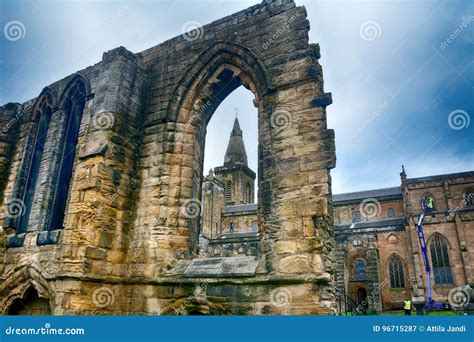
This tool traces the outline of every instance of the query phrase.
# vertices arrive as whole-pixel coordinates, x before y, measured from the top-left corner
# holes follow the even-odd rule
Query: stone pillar
[[[4,192],[8,179],[10,166],[11,166],[12,157],[18,137],[20,124],[23,116],[30,106],[22,106],[18,104],[13,104],[11,103],[4,106],[0,107],[0,201],[3,202]]]
[[[343,243],[339,244],[341,245],[337,245],[335,255],[336,270],[335,275],[335,282],[336,286],[339,290],[347,292],[346,286],[345,285],[346,253],[345,247]]]
[[[137,169],[141,135],[138,129],[141,125],[142,95],[145,78],[135,55],[121,47],[105,53],[101,63],[96,66],[95,78],[91,79],[91,93],[85,107],[79,132],[79,139],[76,151],[77,158],[71,184],[70,201],[65,220],[63,259],[62,263],[63,271],[119,276],[125,276],[127,269],[141,277],[148,271],[147,275],[151,277],[154,273],[139,267],[125,267],[127,257],[132,259],[131,264],[138,262],[143,255],[143,250],[130,249],[132,240],[139,244],[145,236],[135,239],[134,232],[129,227],[135,208],[134,193],[138,182]]]
[[[266,264],[269,272],[278,276],[311,274],[325,277],[330,280],[334,262],[332,251],[334,247],[332,215],[330,202],[331,186],[329,171],[335,164],[334,131],[327,129],[325,107],[331,103],[331,96],[322,92],[322,85],[312,80],[296,80],[289,86],[278,89],[274,95],[264,99],[265,119],[260,128],[261,171],[260,176],[259,209],[263,219],[264,236],[262,240],[262,251],[266,258]],[[312,72],[321,73],[317,60],[317,48],[312,48],[312,57],[297,67],[303,75]]]
[[[465,207],[465,204],[461,203],[453,203],[448,181],[444,181],[443,184],[444,191],[449,212],[454,214],[454,225],[458,241],[460,248],[460,253],[465,279],[465,284],[471,284],[473,280],[472,275],[472,270],[470,262],[468,246],[467,245],[464,227],[463,223],[457,211],[461,208]]]
[[[11,103],[0,107],[0,203],[2,203],[2,209],[0,212],[0,260],[4,260],[5,246],[8,234],[14,233],[11,231],[2,229],[1,227],[8,228],[12,226],[4,220],[11,220],[19,214],[18,210],[22,210],[21,203],[12,202],[10,196],[13,190],[11,187],[7,189],[8,184],[12,167],[12,160],[19,135],[19,128],[24,114],[28,112],[31,107],[31,102],[23,106]],[[0,273],[3,272],[4,263],[0,264]]]
[[[32,204],[30,216],[28,223],[28,231],[44,231],[46,228],[47,212],[51,210],[50,205],[52,204],[49,200],[52,196],[53,176],[58,167],[61,162],[60,158],[61,156],[60,146],[65,127],[65,111],[60,109],[54,111],[51,115],[41,161]],[[33,247],[37,243],[36,239],[31,239],[30,243]]]
[[[373,243],[374,242],[369,242],[369,246],[367,252],[367,270],[368,292],[368,298],[372,299],[368,301],[369,303],[369,309],[373,310],[377,312],[382,310],[382,303],[381,296],[383,287],[388,284],[385,284],[386,280],[381,280],[379,276],[379,259],[378,252]]]

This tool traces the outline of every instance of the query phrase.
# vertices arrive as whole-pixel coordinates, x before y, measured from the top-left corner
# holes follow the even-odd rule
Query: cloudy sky
[[[438,174],[474,170],[474,62],[474,1],[310,1],[296,0],[297,5],[305,5],[311,26],[310,41],[320,43],[326,91],[332,93],[334,102],[328,109],[328,126],[336,131],[337,167],[332,171],[334,192],[338,193],[399,185],[400,168],[403,163],[410,178]],[[43,87],[76,71],[100,61],[103,52],[121,45],[136,53],[182,33],[188,22],[205,24],[255,4],[260,1],[177,0],[161,1],[23,1],[3,0],[0,4],[0,23],[3,33],[0,39],[0,104],[25,101],[38,95]],[[257,121],[251,93],[241,87],[231,94],[220,106],[209,124],[206,149],[205,172],[211,167],[221,165],[237,107],[251,167],[256,170],[257,142]]]

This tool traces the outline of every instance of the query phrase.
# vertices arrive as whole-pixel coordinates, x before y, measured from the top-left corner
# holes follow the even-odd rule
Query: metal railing
[[[338,311],[340,315],[348,315],[349,313],[352,315],[356,314],[357,315],[367,315],[367,309],[360,305],[344,291],[334,286],[333,294],[335,295]]]

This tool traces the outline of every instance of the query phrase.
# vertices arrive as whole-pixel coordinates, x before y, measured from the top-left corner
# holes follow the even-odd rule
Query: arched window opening
[[[465,197],[466,206],[469,207],[474,206],[474,191],[470,190],[468,190]]]
[[[421,207],[424,209],[429,211],[436,210],[435,200],[433,195],[429,194],[426,194],[422,197],[421,202]]]
[[[15,299],[8,309],[7,312],[8,315],[22,315],[20,316],[29,315],[51,315],[51,309],[49,304],[49,300],[45,298],[40,298],[37,291],[31,286],[26,292],[23,298],[19,298]]]
[[[17,226],[17,233],[22,233],[27,231],[31,211],[41,162],[48,131],[49,123],[51,118],[52,110],[50,103],[51,99],[49,95],[45,95],[45,96],[38,106],[38,110],[34,113],[34,117],[37,121],[37,123],[34,127],[35,130],[32,151],[29,160],[25,159],[24,179],[26,179],[21,197],[23,202],[24,209],[22,214],[19,218]]]
[[[360,211],[355,211],[354,214],[354,219],[353,217],[354,222],[360,222],[361,220],[361,215]]]
[[[225,239],[228,234],[252,231],[257,233],[257,208],[254,204],[254,193],[256,177],[258,166],[258,112],[254,105],[255,94],[244,87],[238,87],[224,98],[214,110],[213,105],[209,104],[205,109],[203,116],[210,116],[207,125],[203,131],[204,145],[203,170],[213,169],[213,179],[211,180],[207,177],[203,179],[204,184],[211,181],[221,185],[212,195],[213,197],[203,202],[201,214],[201,231],[206,231],[212,214],[212,222],[219,222],[223,235],[220,241],[226,248],[232,244]],[[224,70],[221,75],[225,75],[223,81],[228,82],[226,78],[232,76]]]
[[[248,203],[253,203],[254,201],[254,195],[252,190],[252,186],[249,184],[247,184],[247,191]]]
[[[258,231],[257,223],[258,222],[254,220],[253,222],[252,220],[252,231],[254,231],[254,232]]]
[[[394,255],[390,258],[389,263],[390,284],[391,288],[403,288],[405,287],[404,276],[403,263],[400,257],[395,255]]]
[[[365,260],[361,259],[356,259],[354,263],[354,280],[357,281],[363,281],[367,280],[367,271],[366,264]]]
[[[49,230],[62,229],[63,225],[69,189],[73,168],[80,124],[85,105],[86,89],[84,83],[77,80],[70,90],[65,105],[65,121],[64,130],[61,141],[62,141],[59,158],[60,162],[57,171],[55,182],[53,185],[53,194],[51,210],[51,214],[47,228]]]
[[[390,218],[394,217],[394,209],[390,207],[389,209],[388,207],[387,213],[387,217]]]
[[[437,233],[430,241],[430,250],[432,263],[433,273],[435,284],[440,285],[447,285],[453,283],[452,274],[449,257],[448,250],[448,245],[444,238]]]
[[[227,202],[233,201],[232,200],[232,183],[229,179],[226,183],[225,190],[225,197]]]

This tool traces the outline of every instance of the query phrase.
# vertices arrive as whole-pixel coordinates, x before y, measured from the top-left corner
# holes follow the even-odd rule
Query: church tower
[[[212,168],[204,179],[202,189],[202,210],[201,214],[202,234],[209,239],[215,238],[222,232],[222,221],[221,216],[225,207],[224,186],[222,182],[214,176]]]
[[[214,168],[215,176],[224,184],[224,189],[226,205],[233,205],[254,203],[255,180],[256,176],[255,172],[248,167],[247,156],[241,128],[237,117],[236,116],[224,159],[224,166]]]

